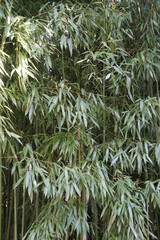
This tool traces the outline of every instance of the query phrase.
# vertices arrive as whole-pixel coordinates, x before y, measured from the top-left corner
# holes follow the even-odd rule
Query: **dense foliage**
[[[0,6],[0,143],[0,239],[8,239],[48,240],[52,239],[75,240],[109,240],[160,239],[160,101],[159,97],[160,53],[160,0],[122,0],[84,1],[49,1],[2,0]]]

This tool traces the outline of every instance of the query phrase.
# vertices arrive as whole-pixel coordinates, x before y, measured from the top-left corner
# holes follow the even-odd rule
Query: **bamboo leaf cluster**
[[[42,1],[4,0],[0,4],[0,144],[0,239],[47,240],[55,239],[72,240],[111,240],[160,239],[160,100],[159,96],[160,86],[159,82],[160,66],[160,5],[158,0],[110,0],[96,1],[92,0],[74,1]]]

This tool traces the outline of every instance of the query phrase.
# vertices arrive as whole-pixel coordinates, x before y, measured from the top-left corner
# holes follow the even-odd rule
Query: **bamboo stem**
[[[7,230],[9,218],[8,220],[9,216],[9,212],[10,202],[10,172],[9,170],[7,176],[8,174],[7,192],[6,207],[6,212],[5,227],[5,239],[7,235]]]
[[[156,221],[157,231],[157,236],[159,240],[160,238],[160,227],[158,215],[158,211],[155,212],[156,217]]]
[[[95,200],[93,200],[93,213],[94,213],[93,217],[94,221],[93,219],[95,226],[95,237],[94,238],[95,240],[99,240],[98,233],[98,212],[97,205]]]
[[[149,240],[149,205],[147,201],[147,240]]]
[[[23,198],[22,211],[22,222],[21,235],[22,240],[24,235],[24,230],[25,216],[25,189],[23,189]]]
[[[156,137],[156,142],[159,143],[158,129],[158,125],[157,120],[154,115],[153,118],[155,127]],[[149,82],[150,92],[150,96],[153,97],[153,92],[152,85],[152,81],[150,78]]]
[[[63,80],[65,80],[65,76],[64,65],[64,53],[62,49],[62,72]]]
[[[12,213],[13,201],[13,189],[12,192],[11,197],[10,204],[9,217],[8,222],[7,235],[6,240],[9,240],[10,234],[11,220]]]
[[[2,240],[2,150],[0,145],[0,239]]]
[[[36,206],[36,223],[38,221],[39,209],[39,194],[38,189],[37,187],[36,198],[35,202]],[[38,124],[37,118],[36,120],[36,132],[39,133]],[[37,177],[37,182],[39,182],[39,180]]]
[[[78,159],[79,169],[81,166],[81,144],[80,140],[81,136],[81,130],[79,126],[78,129],[78,134],[77,138],[79,143],[78,154]],[[81,236],[77,236],[77,240],[82,240],[83,238],[83,236],[79,235]],[[80,205],[81,203],[81,199],[79,196],[78,204]]]
[[[78,131],[78,139],[79,145],[79,149],[78,154],[79,152],[78,156],[79,162],[79,167],[81,167],[81,144],[80,140],[81,136],[79,135],[81,135],[80,128],[79,126]]]
[[[14,240],[17,240],[17,191],[15,187],[14,190]],[[16,183],[16,172],[14,172],[14,187]]]
[[[39,209],[39,193],[37,191],[36,196],[36,223],[38,221]]]
[[[103,112],[103,158],[105,154],[105,150],[106,134],[106,116],[105,101],[105,89],[106,85],[105,80],[106,82],[105,69],[105,63],[103,63],[103,88],[102,92],[103,100],[104,107]],[[105,29],[105,21],[106,23],[105,19],[106,17],[105,8],[105,3],[106,3],[104,0],[104,31]],[[103,39],[105,37],[104,35]]]
[[[105,146],[106,136],[105,138],[106,132],[106,123],[105,122],[106,118],[105,103],[105,80],[104,71],[104,67],[103,70],[103,102],[104,106],[103,113],[103,158],[105,154]]]

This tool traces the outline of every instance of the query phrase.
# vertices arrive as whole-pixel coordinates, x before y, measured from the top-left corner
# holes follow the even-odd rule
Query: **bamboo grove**
[[[37,240],[49,240],[53,239],[72,240],[129,240],[160,239],[160,101],[159,97],[160,87],[159,81],[160,69],[160,1],[152,0],[49,1],[1,0],[0,6],[0,144],[0,240]]]

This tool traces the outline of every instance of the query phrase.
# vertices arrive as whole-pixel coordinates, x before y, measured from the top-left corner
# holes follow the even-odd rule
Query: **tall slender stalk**
[[[93,221],[95,226],[94,230],[95,230],[94,240],[99,240],[98,233],[98,213],[97,204],[95,200],[93,198],[92,202],[93,216]]]
[[[153,116],[154,124],[155,128],[156,142],[158,144],[160,143],[159,132],[159,130],[158,121],[155,116]],[[147,200],[147,218],[148,216],[147,221],[147,240],[149,240],[149,204]],[[150,96],[153,97],[153,83],[151,77],[149,80],[149,84]],[[156,84],[157,98],[158,103],[159,101],[159,92],[157,82],[156,80]],[[147,180],[148,178],[148,170],[147,172]],[[158,110],[160,111],[160,107]]]
[[[105,63],[103,63],[103,88],[102,92],[103,100],[104,107],[103,112],[103,158],[105,154],[105,150],[106,134],[106,111],[105,106],[106,108],[105,101],[105,93],[106,85],[105,80],[106,82],[105,69]],[[104,1],[104,32],[105,30],[105,21],[106,23],[105,18],[106,18],[105,7],[106,1]],[[104,39],[102,40],[105,40],[105,35],[103,37]]]
[[[38,221],[39,209],[39,194],[37,190],[36,197],[36,202],[35,200],[36,208],[36,221]]]
[[[9,211],[9,215],[8,224],[7,233],[6,240],[9,240],[10,238],[10,233],[11,225],[12,213],[13,203],[13,199],[14,195],[13,197],[14,193],[12,189],[11,195],[10,206]]]
[[[160,239],[160,227],[159,220],[158,211],[155,212],[156,220],[157,234],[158,239]]]
[[[147,219],[148,217],[147,222],[147,240],[149,240],[149,205],[147,201]]]
[[[78,164],[80,169],[81,165],[81,130],[79,125],[78,129],[78,133],[77,138],[79,143],[78,154]],[[77,240],[82,240],[83,238],[83,236],[81,235],[79,236],[77,236]],[[81,197],[79,197],[78,203],[79,207],[81,203]]]
[[[159,88],[158,84],[158,80],[155,74],[154,74],[156,85],[156,94],[158,105],[159,103],[160,104]],[[158,145],[160,143],[160,139],[159,134],[158,132],[157,143]],[[160,105],[159,104],[158,109],[159,114],[160,116]],[[156,122],[158,122],[157,125],[160,126],[160,119]],[[160,171],[160,168],[159,169]]]
[[[17,190],[18,189],[14,188],[14,240],[17,240]],[[14,179],[13,186],[15,186],[16,182],[16,172],[14,172],[14,176],[13,181]]]
[[[21,234],[21,238],[23,238],[24,234],[24,230],[25,216],[25,189],[23,189],[23,198],[22,211],[22,223]]]
[[[80,142],[81,134],[81,130],[79,126],[78,131],[78,139],[79,145],[78,152],[79,166],[80,168],[81,166],[81,140]]]
[[[154,123],[155,129],[156,138],[156,142],[159,143],[158,129],[158,125],[157,120],[155,116],[153,116]],[[150,96],[153,97],[153,85],[152,80],[150,77],[149,82]]]
[[[62,72],[63,80],[65,80],[65,76],[64,65],[64,53],[62,49]]]
[[[159,83],[155,73],[154,76],[156,83],[156,89],[157,101],[159,105],[158,108],[159,114],[160,116],[160,103],[159,88]],[[158,212],[157,211],[155,212],[156,218],[157,232],[157,236],[159,240],[160,238],[160,228],[158,216]],[[160,144],[159,130],[158,132],[158,139],[157,144]],[[160,126],[160,120],[159,118],[158,122],[159,128]],[[160,172],[160,166],[159,168],[159,174]]]
[[[36,198],[35,202],[36,206],[36,223],[38,221],[39,209],[39,193],[37,188]],[[38,135],[39,131],[38,126],[38,122],[36,118],[36,132]],[[39,178],[38,177],[37,182],[39,182]]]
[[[10,171],[8,171],[7,176],[8,180],[7,185],[7,191],[6,206],[6,212],[5,227],[5,239],[7,235],[7,230],[9,218],[9,214],[10,200],[10,193],[11,195],[10,188]],[[9,169],[9,166],[8,167]]]
[[[2,150],[0,145],[0,239],[2,239]]]
[[[103,113],[103,158],[105,154],[105,148],[106,134],[106,117],[105,102],[105,77],[104,66],[103,69],[103,102],[104,106]]]
[[[106,84],[106,80],[105,67],[105,63],[103,63],[103,90],[102,94],[103,98],[103,103],[104,107],[103,112],[103,157],[105,156],[105,152],[106,150],[105,146],[106,140],[106,107],[105,100]],[[104,7],[104,30],[105,32],[106,26],[105,26],[106,24],[106,11],[105,13],[106,7],[106,1],[104,0],[103,9]],[[104,231],[105,233],[106,223],[105,218],[104,220],[104,224],[103,225]],[[103,39],[105,42],[105,35],[104,33]],[[96,210],[95,208],[96,214],[97,212],[97,208],[96,208],[97,206],[95,205]],[[97,234],[97,229],[96,230],[96,237],[99,237],[97,236],[98,232]],[[97,221],[97,218],[95,218],[95,221]],[[96,229],[97,227],[97,225],[95,225]],[[98,222],[94,223],[97,224],[97,223]]]

